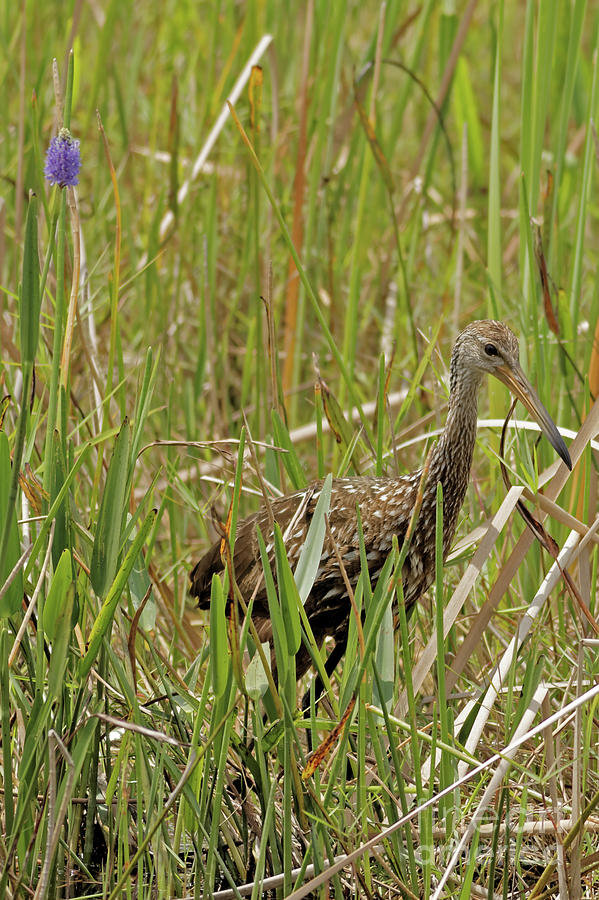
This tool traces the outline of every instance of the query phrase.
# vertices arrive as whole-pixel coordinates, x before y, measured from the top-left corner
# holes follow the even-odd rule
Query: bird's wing
[[[270,562],[274,570],[274,539],[269,511],[265,507],[238,524],[236,533],[233,562],[236,580],[245,599],[248,600],[254,590],[256,579],[262,571],[257,529],[259,529],[265,541]],[[273,500],[270,504],[273,518],[280,526],[286,543],[293,537],[307,529],[316,501],[312,502],[313,496],[319,493],[323,482],[315,482],[307,489],[295,492]],[[209,607],[212,577],[214,573],[223,572],[224,567],[221,555],[221,543],[219,539],[199,561],[190,574],[190,594],[198,598],[199,607],[205,608]],[[287,544],[290,558],[292,558],[290,545]]]
[[[348,578],[353,582],[360,571],[358,516],[359,509],[369,570],[374,574],[382,567],[391,547],[394,533],[402,543],[414,500],[418,482],[418,473],[400,479],[359,477],[333,479],[329,515],[330,534],[325,537],[320,564],[316,576],[313,591],[315,603],[334,588],[341,597],[344,593],[337,555],[341,557]],[[274,573],[274,540],[269,512],[265,508],[239,523],[237,528],[233,561],[236,581],[247,603],[262,578],[262,568],[257,532],[258,527],[264,539],[271,566]],[[319,480],[305,489],[271,501],[272,515],[281,528],[288,558],[293,569],[295,569],[322,486]],[[201,608],[209,607],[212,574],[224,570],[221,554],[221,542],[217,541],[192,570],[190,594],[197,597]],[[262,602],[266,603],[265,590],[262,582],[256,597],[255,614]]]
[[[348,578],[352,583],[357,577],[361,568],[358,518],[359,514],[368,568],[372,576],[376,575],[384,563],[391,548],[395,534],[401,547],[415,499],[419,478],[419,473],[399,478],[347,478],[334,480],[329,513],[330,536],[335,543],[335,549],[329,537],[325,539],[321,561],[316,580],[320,582],[318,593],[326,592],[327,585],[340,577],[337,556],[341,557]]]

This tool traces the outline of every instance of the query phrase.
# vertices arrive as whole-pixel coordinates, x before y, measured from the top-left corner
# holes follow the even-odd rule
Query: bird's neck
[[[450,392],[448,413],[445,428],[432,452],[428,476],[424,492],[422,515],[428,511],[434,522],[434,511],[436,500],[437,483],[441,482],[443,493],[444,557],[448,551],[454,536],[459,514],[468,486],[477,429],[477,404],[481,378],[477,373],[460,373],[458,360],[453,358],[450,373]]]

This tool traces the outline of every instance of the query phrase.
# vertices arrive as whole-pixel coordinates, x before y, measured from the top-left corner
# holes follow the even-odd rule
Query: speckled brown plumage
[[[450,550],[469,480],[476,435],[478,392],[484,375],[490,373],[501,379],[526,406],[566,464],[571,467],[568,452],[557,429],[519,367],[517,339],[507,327],[496,321],[475,321],[457,337],[451,357],[449,406],[445,429],[433,449],[421,508],[403,571],[403,588],[406,605],[409,609],[428,588],[434,576],[435,510],[437,482],[443,486],[443,558]],[[360,569],[356,506],[359,506],[370,575],[374,585],[396,535],[401,546],[415,501],[421,469],[407,476],[378,478],[362,477],[333,479],[329,516],[330,529],[352,586],[356,582]],[[330,539],[325,538],[319,569],[305,609],[319,647],[327,636],[332,636],[341,653],[346,643],[350,609],[349,599]],[[256,532],[258,526],[267,544],[274,572],[269,513],[264,509],[239,524],[236,535],[234,561],[236,581],[247,602],[263,575]],[[315,482],[305,489],[271,501],[272,512],[284,535],[287,531],[286,548],[292,568],[296,565],[323,482]],[[209,607],[212,574],[223,570],[219,540],[191,571],[191,594],[198,598],[200,608]],[[260,639],[272,641],[272,629],[264,585],[257,590],[252,614]],[[310,656],[302,644],[295,661],[298,678],[310,667]]]

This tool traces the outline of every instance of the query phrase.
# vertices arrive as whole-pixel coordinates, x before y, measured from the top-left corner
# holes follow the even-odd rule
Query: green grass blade
[[[503,0],[499,2],[499,22],[497,39],[495,47],[491,141],[489,186],[488,233],[488,244],[487,253],[489,276],[494,293],[501,293],[502,279],[501,230],[501,195],[500,148],[501,126],[500,122],[501,110],[502,63],[501,56],[503,45],[502,37],[503,25]]]
[[[90,567],[90,576],[93,588],[98,596],[103,597],[114,579],[121,547],[121,538],[125,497],[129,471],[130,451],[130,423],[125,419],[116,439],[107,475],[95,532],[94,543]]]
[[[213,690],[217,698],[221,698],[227,686],[230,672],[231,662],[227,640],[227,627],[225,611],[225,598],[222,583],[219,577],[216,573],[212,578],[210,609],[210,664]]]
[[[21,290],[20,319],[21,356],[23,364],[33,364],[36,357],[39,338],[41,297],[40,292],[40,281],[38,245],[37,199],[33,194],[29,200],[25,230],[25,236]]]
[[[301,641],[301,632],[298,608],[300,602],[297,587],[287,557],[280,526],[275,522],[274,537],[274,547],[278,588],[282,614],[285,630],[287,647],[289,654],[294,656],[299,649]]]

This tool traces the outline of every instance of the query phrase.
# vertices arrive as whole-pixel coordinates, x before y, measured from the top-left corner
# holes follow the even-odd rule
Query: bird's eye
[[[496,347],[491,343],[487,343],[485,346],[485,353],[489,356],[499,356],[498,351]]]

